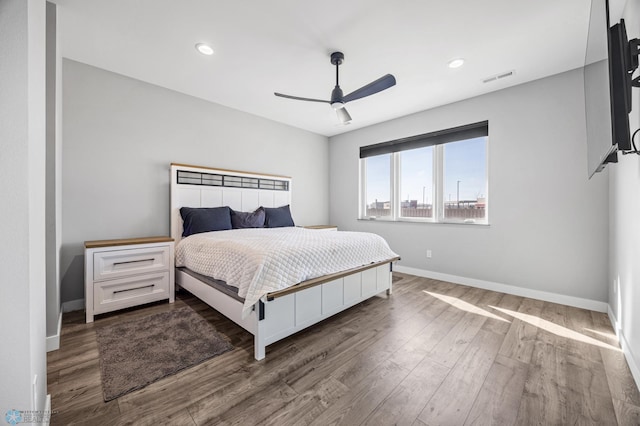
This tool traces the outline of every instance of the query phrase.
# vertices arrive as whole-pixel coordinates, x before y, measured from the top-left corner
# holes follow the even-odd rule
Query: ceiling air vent
[[[491,76],[485,79],[483,79],[483,83],[487,83],[498,80],[513,76],[515,74],[515,70],[511,70],[511,71],[504,72],[496,75]]]

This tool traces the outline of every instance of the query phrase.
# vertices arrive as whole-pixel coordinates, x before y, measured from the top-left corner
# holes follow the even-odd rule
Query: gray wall
[[[330,138],[330,221],[344,230],[370,231],[382,235],[402,258],[400,265],[429,271],[600,301],[606,301],[608,237],[607,177],[587,181],[583,80],[582,69],[566,73],[448,105]],[[358,221],[358,154],[360,146],[448,128],[489,119],[489,202],[490,226],[477,226],[444,224],[386,223],[379,221]],[[432,250],[433,259],[426,259],[426,249]]]
[[[11,409],[24,410],[44,410],[47,386],[46,368],[45,293],[45,23],[45,0],[1,0],[0,5],[0,129],[0,218],[0,230],[4,243],[0,247],[0,345],[0,412],[2,416]]]
[[[63,224],[61,267],[63,302],[83,298],[83,241],[88,240],[169,234],[169,164],[173,162],[289,176],[293,177],[292,210],[296,224],[322,224],[328,221],[328,142],[327,138],[100,69],[65,59],[63,65],[63,147],[62,196]]]
[[[636,155],[619,156],[619,163],[608,166],[610,175],[611,211],[610,239],[611,255],[609,283],[609,303],[613,314],[617,320],[621,338],[627,351],[628,360],[637,383],[640,383],[640,230],[640,158]],[[629,39],[640,37],[640,0],[627,0],[624,16]],[[630,126],[632,132],[640,127],[640,89],[632,88],[633,99]],[[636,142],[640,139],[636,135]]]

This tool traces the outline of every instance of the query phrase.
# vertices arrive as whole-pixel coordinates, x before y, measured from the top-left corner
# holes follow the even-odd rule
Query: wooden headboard
[[[171,163],[171,194],[170,207],[171,235],[177,244],[182,239],[182,219],[178,210],[182,207],[213,207],[228,206],[234,210],[246,212],[252,211],[261,206],[268,207],[279,207],[284,205],[291,204],[291,186],[292,182],[290,177],[236,171]]]

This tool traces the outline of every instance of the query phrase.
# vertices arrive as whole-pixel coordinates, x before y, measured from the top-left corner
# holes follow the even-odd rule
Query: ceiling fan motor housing
[[[343,96],[343,92],[341,88],[340,87],[336,85],[332,91],[331,98],[331,106],[335,109],[343,108],[344,106]]]

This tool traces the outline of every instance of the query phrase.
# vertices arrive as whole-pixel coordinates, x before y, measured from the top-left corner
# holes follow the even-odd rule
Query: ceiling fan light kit
[[[277,92],[273,92],[276,96],[290,99],[315,102],[328,103],[335,110],[338,117],[343,124],[351,123],[352,119],[345,107],[345,103],[355,100],[366,97],[387,89],[395,85],[396,81],[394,75],[388,74],[350,93],[345,96],[339,85],[339,66],[344,62],[344,54],[341,52],[333,52],[330,56],[331,64],[336,66],[336,85],[332,91],[330,100],[317,99],[300,97],[282,94]]]
[[[338,108],[340,109],[336,109],[336,112],[338,117],[342,123],[343,124],[349,124],[352,120],[351,116],[349,114],[345,108]]]

